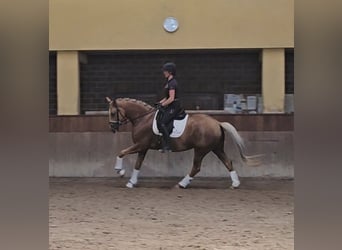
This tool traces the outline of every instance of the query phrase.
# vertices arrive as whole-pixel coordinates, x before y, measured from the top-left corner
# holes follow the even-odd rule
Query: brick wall
[[[52,52],[50,52],[49,57],[49,114],[52,115],[56,115],[57,113],[57,93],[56,86],[57,88],[56,81],[56,53]]]
[[[114,97],[121,96],[138,98],[146,101],[152,103],[157,100],[164,83],[161,67],[164,62],[169,61],[175,62],[177,66],[177,79],[181,88],[185,108],[194,109],[196,105],[200,105],[202,109],[215,109],[223,107],[223,93],[261,93],[261,64],[259,60],[259,51],[192,51],[180,52],[151,51],[147,52],[107,52],[87,53],[88,64],[81,64],[80,70],[81,78],[81,107],[82,113],[87,110],[107,110],[107,105],[104,99],[106,95]]]
[[[293,94],[294,92],[294,50],[292,49],[288,49],[290,50],[286,50],[285,55],[285,92],[288,94]]]

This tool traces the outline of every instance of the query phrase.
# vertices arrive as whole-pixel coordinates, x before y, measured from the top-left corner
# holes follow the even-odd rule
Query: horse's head
[[[112,100],[111,98],[107,97],[106,98],[106,99],[109,105],[108,115],[109,117],[109,124],[112,131],[114,133],[119,130],[119,127],[127,121],[127,116],[126,118],[124,109],[117,104],[116,100]]]

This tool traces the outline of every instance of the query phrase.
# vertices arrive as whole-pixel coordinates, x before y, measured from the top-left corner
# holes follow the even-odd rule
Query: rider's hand
[[[157,102],[156,104],[155,102],[155,106],[158,110],[163,109],[163,105],[162,107],[161,103]]]

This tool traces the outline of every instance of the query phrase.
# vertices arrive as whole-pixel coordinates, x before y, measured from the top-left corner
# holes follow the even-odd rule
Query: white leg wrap
[[[230,174],[232,182],[232,186],[234,187],[238,187],[240,184],[239,178],[235,170],[233,171],[231,171]]]
[[[134,184],[137,184],[138,180],[139,170],[133,169],[132,175],[130,179],[130,182]]]
[[[117,157],[116,159],[116,163],[114,168],[115,170],[119,170],[123,169],[123,158]]]
[[[125,174],[125,169],[121,169],[119,172],[119,174],[122,178]]]
[[[193,177],[191,177],[188,175],[187,175],[178,183],[181,187],[186,188],[190,183],[193,179]]]
[[[133,169],[132,175],[129,181],[126,185],[126,187],[131,188],[133,188],[135,184],[136,185],[138,181],[139,170]]]

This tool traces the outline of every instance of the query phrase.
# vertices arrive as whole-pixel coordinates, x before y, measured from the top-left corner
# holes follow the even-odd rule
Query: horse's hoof
[[[134,188],[134,185],[130,182],[129,181],[126,185],[127,188]]]
[[[234,186],[232,185],[231,184],[230,189],[235,190],[233,189],[238,189],[238,186]]]
[[[123,177],[125,174],[125,169],[121,169],[119,172],[120,177]]]
[[[175,188],[181,189],[185,189],[187,188],[180,185],[181,184],[176,184]]]

